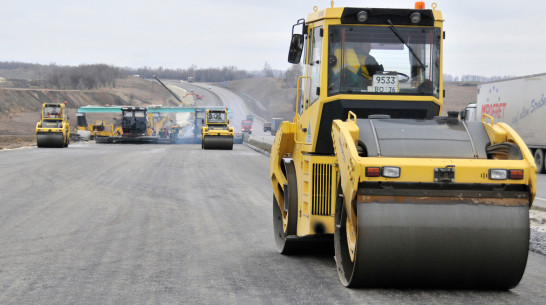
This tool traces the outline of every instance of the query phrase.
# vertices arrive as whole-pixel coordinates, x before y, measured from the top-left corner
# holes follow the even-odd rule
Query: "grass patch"
[[[0,150],[7,149],[23,147],[31,146],[35,146],[36,144],[36,135],[0,135]]]

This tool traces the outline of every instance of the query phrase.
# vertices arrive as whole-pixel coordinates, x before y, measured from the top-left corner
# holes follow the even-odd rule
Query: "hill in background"
[[[30,81],[22,80],[0,79],[0,148],[16,147],[21,146],[25,143],[35,143],[34,137],[36,124],[40,119],[40,115],[42,103],[58,103],[67,101],[68,113],[70,118],[69,122],[72,129],[76,127],[76,112],[79,107],[90,105],[106,106],[115,105],[149,105],[154,104],[175,105],[179,104],[160,84],[137,77],[129,77],[116,80],[116,87],[107,87],[91,90],[66,90],[34,88],[27,83]],[[94,117],[91,113],[88,117],[88,122],[93,122],[100,117]],[[105,119],[109,123],[113,122],[115,116]]]
[[[294,116],[295,112],[296,92],[296,88],[287,87],[285,81],[279,78],[265,77],[256,77],[247,79],[237,80],[229,82],[227,89],[231,89],[241,97],[245,102],[248,108],[253,112],[266,120],[279,117],[290,121]]]
[[[476,102],[477,98],[477,83],[459,82],[448,82],[444,83],[444,87],[446,94],[444,101],[444,105],[442,115],[446,115],[448,111],[461,111],[470,103]]]

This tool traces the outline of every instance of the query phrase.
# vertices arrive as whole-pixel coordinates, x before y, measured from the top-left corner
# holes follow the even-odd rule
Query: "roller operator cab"
[[[69,143],[70,131],[68,116],[66,112],[66,102],[64,103],[44,103],[42,106],[41,120],[36,124],[37,146],[40,147],[68,147]]]
[[[306,20],[301,19],[293,27],[288,60],[292,63],[303,61],[305,74],[298,79],[297,110],[293,122],[283,122],[277,132],[270,156],[270,174],[273,193],[273,216],[276,245],[280,253],[292,253],[304,249],[307,253],[325,245],[334,248],[339,278],[344,286],[473,288],[508,289],[518,284],[524,272],[528,254],[529,228],[528,210],[535,196],[536,170],[532,156],[520,137],[507,125],[487,116],[476,122],[460,121],[456,112],[440,118],[443,100],[442,67],[443,18],[435,3],[429,10],[419,1],[414,9],[340,8],[315,9]]]
[[[234,135],[234,128],[229,125],[228,108],[223,110],[207,109],[206,112],[205,125],[201,129],[201,135],[202,149],[225,149],[229,150],[233,149]]]

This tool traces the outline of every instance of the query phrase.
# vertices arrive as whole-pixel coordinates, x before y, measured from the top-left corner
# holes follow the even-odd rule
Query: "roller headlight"
[[[411,22],[415,24],[420,22],[421,20],[421,14],[419,12],[415,12],[411,14],[410,17]]]
[[[493,180],[506,180],[508,177],[508,171],[505,169],[490,169],[489,172],[489,178]]]
[[[401,171],[400,167],[385,166],[381,168],[381,174],[383,177],[392,178],[399,178],[400,176]]]
[[[359,11],[361,12],[357,13],[357,17],[358,21],[362,23],[366,21],[367,21],[368,17],[368,15],[366,11]]]

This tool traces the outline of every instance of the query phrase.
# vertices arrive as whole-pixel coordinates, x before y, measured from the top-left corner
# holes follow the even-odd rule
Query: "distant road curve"
[[[205,83],[178,83],[179,86],[185,89],[196,86],[206,91],[214,93],[221,99],[222,103],[232,109],[232,120],[231,124],[235,127],[238,132],[241,128],[241,121],[245,119],[248,114],[254,114],[253,131],[251,137],[252,139],[270,144],[274,142],[274,137],[268,132],[263,132],[263,127],[264,119],[257,116],[248,109],[241,97],[231,91],[221,87]]]

